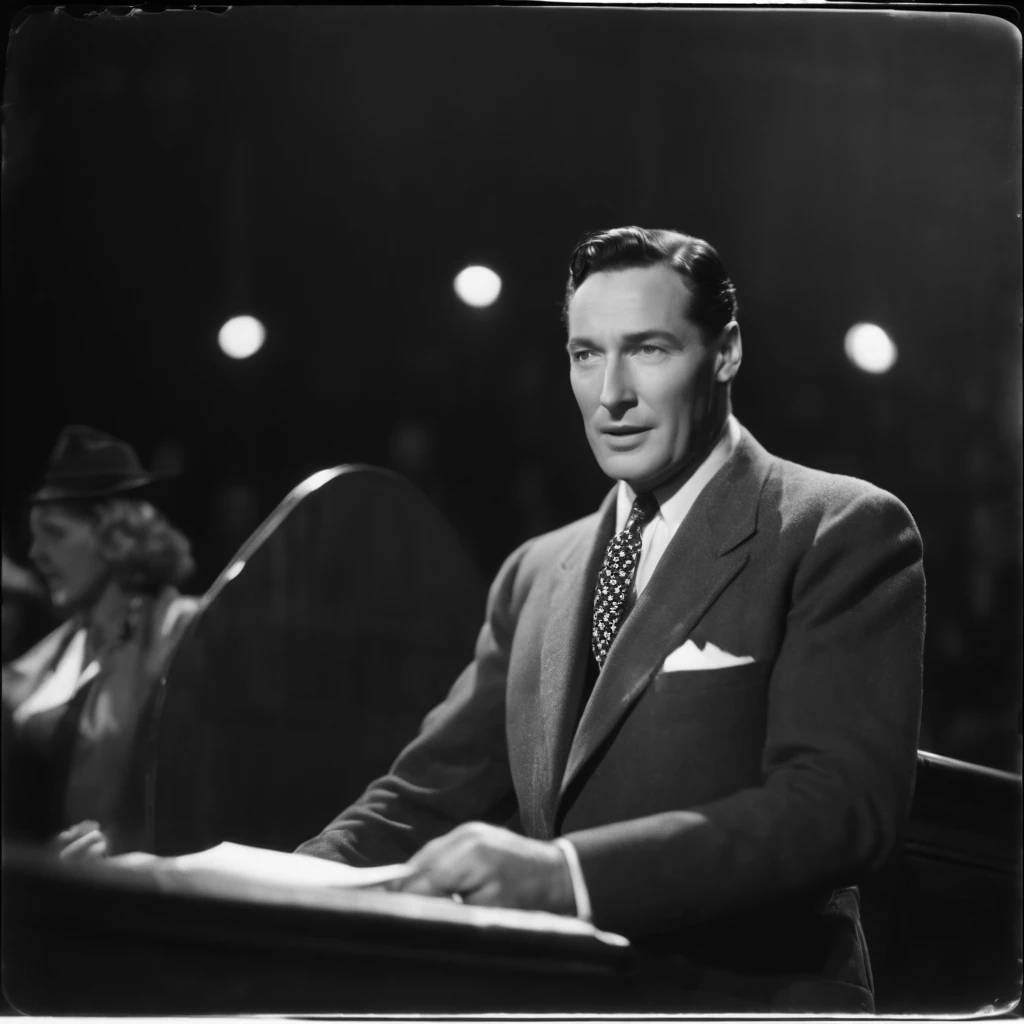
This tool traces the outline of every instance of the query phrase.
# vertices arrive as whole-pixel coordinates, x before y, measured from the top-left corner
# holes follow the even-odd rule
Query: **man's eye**
[[[661,347],[653,344],[646,344],[638,346],[637,351],[642,354],[647,355],[657,354],[663,351]]]
[[[592,354],[589,350],[574,350],[569,354],[573,362],[582,362],[587,360]]]

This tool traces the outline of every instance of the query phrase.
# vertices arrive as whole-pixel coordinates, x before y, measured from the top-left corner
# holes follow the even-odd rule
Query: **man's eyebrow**
[[[669,341],[677,345],[681,344],[680,339],[669,330],[651,329],[643,331],[629,333],[624,336],[624,340],[631,345],[641,344],[647,341],[660,339]]]
[[[623,336],[626,343],[635,346],[651,340],[663,339],[678,345],[682,344],[679,338],[668,330],[656,329],[643,330],[645,331],[632,332]],[[567,347],[577,346],[582,347],[597,347],[596,343],[589,338],[577,336],[569,339]]]

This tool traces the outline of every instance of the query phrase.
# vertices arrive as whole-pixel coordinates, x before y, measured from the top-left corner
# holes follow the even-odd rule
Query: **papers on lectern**
[[[150,854],[132,853],[110,858],[108,863],[131,867],[142,866],[167,869],[184,874],[213,872],[254,882],[295,887],[361,889],[377,887],[409,876],[413,870],[406,864],[361,868],[300,854],[289,853],[226,842],[204,851],[171,858],[160,858]]]

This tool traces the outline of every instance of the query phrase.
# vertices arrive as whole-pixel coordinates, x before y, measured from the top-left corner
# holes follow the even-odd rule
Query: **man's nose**
[[[614,414],[636,403],[635,391],[627,368],[619,359],[613,359],[608,361],[605,371],[600,399],[600,403],[605,409]]]

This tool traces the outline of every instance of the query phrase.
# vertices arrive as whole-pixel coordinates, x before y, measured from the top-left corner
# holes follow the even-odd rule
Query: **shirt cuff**
[[[565,857],[570,875],[576,907],[576,917],[588,922],[592,922],[592,911],[587,888],[580,864],[578,854],[571,842],[563,837],[558,837],[553,840]]]

